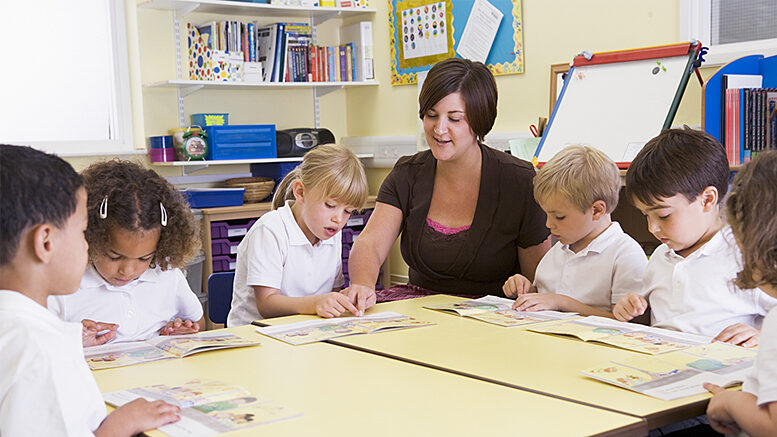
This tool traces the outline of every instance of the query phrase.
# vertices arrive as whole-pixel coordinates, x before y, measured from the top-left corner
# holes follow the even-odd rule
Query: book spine
[[[338,47],[339,53],[339,81],[347,81],[347,71],[346,73],[347,67],[346,48],[345,44]]]

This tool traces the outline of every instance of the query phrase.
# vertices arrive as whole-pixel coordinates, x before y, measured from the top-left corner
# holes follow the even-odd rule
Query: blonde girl
[[[249,231],[238,247],[232,305],[227,322],[228,326],[244,325],[258,319],[294,314],[317,314],[324,317],[335,317],[346,311],[356,314],[357,310],[350,300],[339,291],[343,285],[342,266],[341,230],[351,215],[364,206],[368,193],[366,178],[362,164],[350,149],[334,144],[317,146],[305,155],[301,164],[281,181],[273,199],[273,211],[263,215]]]

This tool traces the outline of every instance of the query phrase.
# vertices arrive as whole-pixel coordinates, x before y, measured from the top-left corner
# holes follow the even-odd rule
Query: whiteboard
[[[537,161],[546,162],[565,146],[577,144],[587,145],[601,150],[616,162],[630,162],[646,142],[661,132],[678,91],[683,91],[687,79],[689,58],[685,55],[651,59],[574,67],[570,70],[538,149]]]

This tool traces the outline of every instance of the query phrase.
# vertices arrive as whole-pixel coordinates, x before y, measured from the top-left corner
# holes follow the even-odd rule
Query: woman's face
[[[424,115],[423,121],[425,136],[434,157],[440,161],[454,160],[460,157],[477,145],[476,138],[467,120],[464,100],[458,91],[445,97],[438,102]]]

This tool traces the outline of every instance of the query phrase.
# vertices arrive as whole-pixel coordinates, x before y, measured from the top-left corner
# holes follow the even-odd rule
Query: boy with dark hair
[[[106,416],[105,404],[83,357],[82,336],[90,333],[80,324],[64,323],[46,310],[47,296],[73,293],[78,287],[87,263],[87,244],[83,234],[87,225],[86,194],[81,177],[64,160],[28,147],[0,145],[0,284],[0,370],[0,435],[85,435],[128,436],[178,420],[179,407],[160,402],[134,401]]]
[[[739,270],[741,255],[736,245],[729,226],[725,226],[720,211],[720,205],[727,191],[729,170],[724,148],[711,135],[687,128],[666,130],[649,141],[631,163],[626,178],[626,184],[636,207],[647,217],[649,231],[662,243],[651,256],[644,277],[642,294],[629,293],[618,302],[613,311],[616,318],[625,321],[643,314],[651,306],[651,325],[686,332],[714,337],[718,340],[748,347],[758,345],[761,324],[764,317],[777,300],[757,289],[741,290],[732,283]]]

